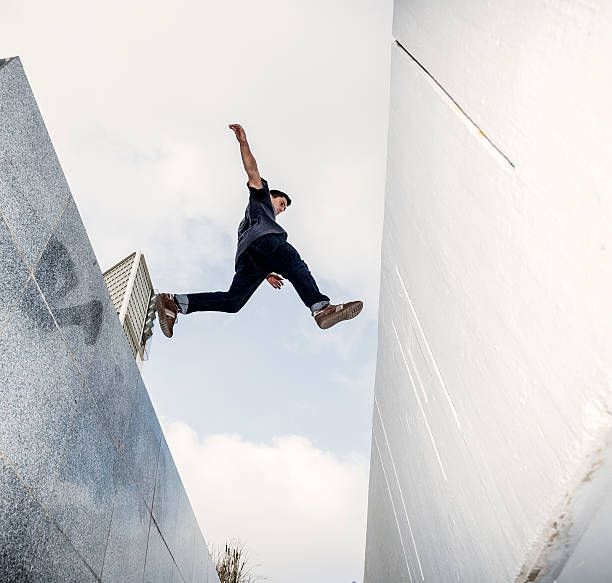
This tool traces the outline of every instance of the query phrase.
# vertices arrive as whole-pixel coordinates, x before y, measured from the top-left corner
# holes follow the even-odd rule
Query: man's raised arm
[[[252,154],[247,140],[245,131],[240,124],[230,124],[229,126],[234,132],[237,139],[240,144],[240,150],[243,164],[248,176],[248,185],[257,189],[261,189],[263,186],[255,158]]]

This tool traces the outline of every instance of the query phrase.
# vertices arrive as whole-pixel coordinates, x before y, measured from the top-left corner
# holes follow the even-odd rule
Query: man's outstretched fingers
[[[244,130],[240,124],[230,124],[229,127],[233,130],[238,141],[245,140],[246,138],[246,134]]]

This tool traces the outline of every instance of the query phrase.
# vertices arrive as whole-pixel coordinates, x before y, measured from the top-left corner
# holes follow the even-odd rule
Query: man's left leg
[[[275,251],[265,260],[271,271],[277,271],[285,278],[290,281],[305,305],[309,308],[317,323],[323,329],[328,328],[341,321],[353,318],[359,314],[363,306],[362,301],[355,301],[342,304],[331,305],[329,297],[321,293],[307,265],[293,246],[286,242],[277,247]]]

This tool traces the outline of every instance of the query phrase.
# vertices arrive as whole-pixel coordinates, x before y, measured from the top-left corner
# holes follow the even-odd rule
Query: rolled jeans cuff
[[[314,304],[310,307],[311,313],[314,317],[315,312],[322,309],[328,305],[330,304],[330,302],[325,300],[321,301]]]
[[[174,294],[174,297],[180,308],[181,312],[181,313],[186,314],[188,310],[189,303],[188,296],[185,294]]]

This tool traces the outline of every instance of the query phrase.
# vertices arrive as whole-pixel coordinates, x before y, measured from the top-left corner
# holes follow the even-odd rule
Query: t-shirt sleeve
[[[258,198],[265,198],[269,197],[270,193],[267,181],[262,178],[262,189],[257,189],[252,187],[247,184],[249,191],[251,196]]]

